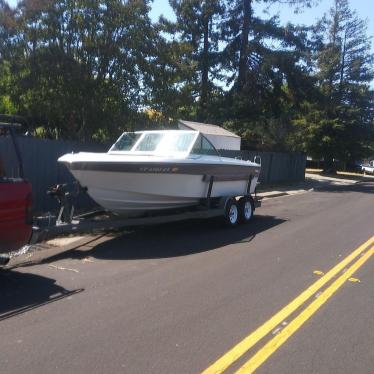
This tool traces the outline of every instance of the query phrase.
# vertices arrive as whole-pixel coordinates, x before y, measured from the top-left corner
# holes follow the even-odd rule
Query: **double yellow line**
[[[326,289],[284,328],[253,355],[235,374],[252,373],[263,363],[319,309],[370,257],[374,254],[374,235],[354,251],[342,261],[333,268],[267,321],[236,345],[220,358],[205,370],[201,374],[217,374],[222,373],[231,365],[235,362],[257,343],[283,322],[287,317],[293,313],[341,271],[345,270],[343,274],[338,278]],[[347,270],[346,267],[355,259],[358,259]]]

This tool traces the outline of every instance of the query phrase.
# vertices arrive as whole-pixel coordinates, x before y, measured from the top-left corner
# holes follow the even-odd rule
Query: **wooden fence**
[[[33,138],[34,137],[17,137],[17,139],[23,163],[25,178],[31,182],[33,187],[33,193],[34,211],[39,212],[57,211],[58,205],[57,200],[47,194],[47,189],[56,184],[71,183],[75,180],[66,167],[57,162],[57,159],[64,154],[74,152],[84,151],[103,152],[107,150],[104,146],[97,144],[91,144],[68,141],[63,141]],[[15,177],[19,176],[17,160],[13,145],[9,137],[0,138],[0,158],[5,164],[7,175]],[[79,202],[78,208],[83,208],[90,207],[94,205],[93,201],[87,197],[83,197]]]
[[[220,154],[225,157],[239,158],[240,159],[253,161],[256,156],[260,156],[262,165],[260,177],[259,179],[261,184],[266,185],[284,182],[292,182],[303,181],[305,178],[306,156],[302,153],[290,152],[269,152],[247,151],[219,150]]]

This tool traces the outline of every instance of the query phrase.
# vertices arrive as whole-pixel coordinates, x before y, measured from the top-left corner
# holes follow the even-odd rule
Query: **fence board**
[[[228,157],[237,158],[245,160],[254,160],[255,156],[260,156],[262,164],[261,173],[259,179],[261,183],[265,185],[283,182],[288,182],[303,181],[305,178],[305,173],[306,157],[303,153],[289,152],[269,152],[247,151],[219,150],[220,154],[224,157]]]
[[[33,194],[34,208],[36,212],[40,212],[55,211],[58,206],[57,201],[46,193],[47,189],[55,184],[70,183],[74,181],[73,177],[65,166],[58,163],[57,159],[64,154],[79,151],[105,152],[108,148],[98,144],[91,144],[68,141],[63,141],[33,138],[31,137],[17,137],[18,142],[24,166],[24,170],[25,178],[31,182],[33,187]],[[18,175],[17,160],[10,137],[4,137],[0,139],[0,158],[5,161],[7,175],[17,177]],[[80,199],[78,208],[83,208],[92,206],[95,204],[87,197]]]

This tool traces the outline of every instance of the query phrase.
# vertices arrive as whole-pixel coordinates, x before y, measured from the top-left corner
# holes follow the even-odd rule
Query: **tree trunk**
[[[206,14],[204,14],[203,37],[203,42],[202,65],[201,89],[200,106],[200,120],[206,120],[206,114],[208,97],[209,75],[209,16]]]
[[[247,66],[249,50],[249,35],[251,12],[251,6],[252,0],[243,0],[243,21],[241,37],[241,44],[239,62],[238,85],[239,92],[243,89],[246,83],[246,78]]]
[[[324,159],[324,163],[323,172],[321,173],[328,175],[335,175],[337,171],[336,169],[336,165],[335,164],[332,156],[325,156]]]
[[[344,75],[346,51],[347,33],[347,28],[345,31],[343,43],[342,52],[341,62],[340,71],[339,93],[340,102],[343,98],[343,89]]]

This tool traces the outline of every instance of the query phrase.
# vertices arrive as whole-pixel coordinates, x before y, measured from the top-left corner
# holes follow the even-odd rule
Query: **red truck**
[[[0,152],[0,265],[5,265],[9,260],[9,253],[20,248],[29,241],[32,231],[32,188],[30,183],[24,179],[23,172],[23,166],[21,157],[15,135],[16,128],[22,126],[14,123],[14,119],[2,115],[0,118],[0,136],[4,136],[11,137],[18,164],[18,176],[13,176],[7,175],[7,171],[5,165],[4,155]],[[6,123],[4,119],[10,119]]]

